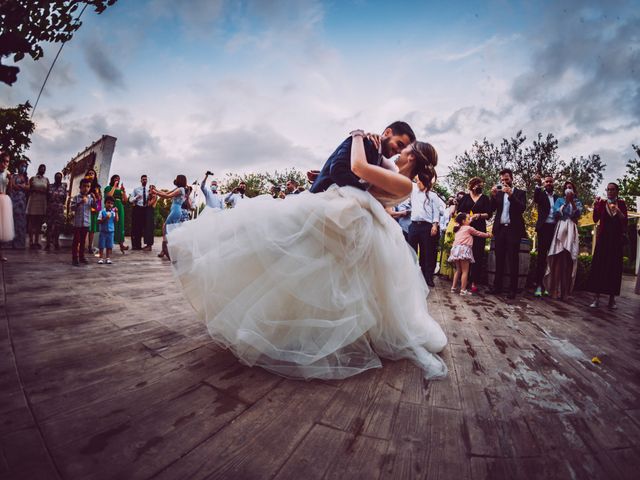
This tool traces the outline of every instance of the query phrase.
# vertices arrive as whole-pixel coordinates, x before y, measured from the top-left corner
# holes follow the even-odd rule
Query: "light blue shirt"
[[[98,220],[101,220],[100,225],[100,232],[107,232],[107,233],[115,231],[115,216],[116,214],[114,209],[107,211],[105,207],[98,213]]]
[[[411,196],[411,221],[423,221],[431,223],[440,223],[443,221],[445,213],[444,203],[433,191],[425,192],[420,190],[416,184],[414,184]]]
[[[546,194],[550,204],[550,208],[549,213],[546,220],[545,219],[545,223],[551,224],[555,223],[554,212],[554,202],[553,193],[550,194],[545,191],[545,195]]]
[[[561,220],[572,219],[578,219],[582,213],[583,207],[582,203],[576,198],[575,203],[576,208],[574,209],[571,205],[567,203],[565,197],[559,197],[556,201],[552,210],[555,217]]]
[[[411,218],[410,214],[400,217],[396,219],[399,224],[404,232],[408,233],[411,222]],[[411,210],[411,202],[409,198],[407,200],[394,207],[395,212],[400,212],[404,211]]]
[[[148,204],[149,198],[149,194],[150,190],[148,185],[144,187],[141,185],[134,189],[132,194],[130,195],[129,200],[134,206],[142,207],[145,206],[143,202],[143,192]]]
[[[200,186],[201,190],[204,194],[207,207],[211,208],[215,210],[223,210],[225,207],[225,203],[222,195],[212,192],[212,190],[203,183]]]
[[[500,219],[500,223],[503,224],[510,224],[510,213],[509,215],[510,203],[509,197],[505,192],[503,195],[503,208],[502,213]]]

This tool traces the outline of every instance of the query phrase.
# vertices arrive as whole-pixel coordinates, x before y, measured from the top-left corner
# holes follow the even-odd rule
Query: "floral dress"
[[[47,230],[56,226],[59,230],[65,223],[64,211],[65,202],[67,197],[67,186],[64,182],[58,185],[54,184],[49,184],[47,207]]]
[[[10,195],[13,205],[13,209],[15,236],[12,242],[13,248],[20,249],[25,249],[27,226],[27,216],[26,212],[27,208],[27,193],[21,189],[15,188],[11,190]],[[16,174],[13,179],[16,186],[21,186],[28,185],[28,177],[24,174]]]

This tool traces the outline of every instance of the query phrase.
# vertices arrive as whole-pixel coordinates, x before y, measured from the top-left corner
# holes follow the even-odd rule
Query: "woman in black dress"
[[[625,202],[618,198],[619,186],[614,183],[609,183],[606,190],[607,198],[603,199],[597,196],[594,203],[593,218],[595,224],[599,222],[596,233],[596,244],[592,262],[588,285],[588,289],[596,294],[594,301],[590,306],[594,308],[598,307],[600,293],[609,295],[608,308],[613,309],[617,308],[615,301],[615,296],[620,295],[623,267],[623,240],[627,227],[627,208]]]
[[[470,226],[482,232],[487,232],[486,224],[487,220],[491,218],[492,214],[491,206],[489,197],[483,194],[484,180],[478,177],[474,177],[468,183],[469,192],[464,195],[458,202],[455,214],[462,213],[472,214]],[[485,251],[486,239],[481,237],[474,236],[472,248],[475,262],[471,264],[470,274],[471,290],[475,294],[478,290],[477,284],[481,282],[485,274]]]

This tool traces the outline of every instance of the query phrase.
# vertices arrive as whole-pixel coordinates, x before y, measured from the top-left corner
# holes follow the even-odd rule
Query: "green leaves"
[[[35,124],[29,119],[29,113],[32,108],[28,101],[13,108],[0,108],[0,149],[9,152],[11,156],[10,171],[15,171],[16,164],[21,160],[29,161],[29,158],[23,153],[29,148],[31,141],[30,137],[35,128]]]
[[[14,62],[19,62],[28,54],[36,61],[44,55],[41,43],[48,42],[58,43],[69,41],[82,24],[77,17],[81,13],[77,11],[79,5],[86,5],[93,8],[96,13],[101,13],[109,6],[115,4],[116,0],[13,0],[0,2],[0,43],[2,47],[0,51],[0,56],[13,55]],[[0,63],[0,81],[10,85],[15,81],[15,67],[8,67]]]

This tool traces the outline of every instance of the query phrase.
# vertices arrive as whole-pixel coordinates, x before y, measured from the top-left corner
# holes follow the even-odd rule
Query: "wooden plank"
[[[353,435],[323,425],[315,424],[301,443],[293,452],[286,461],[273,480],[297,480],[301,479],[310,480],[325,478],[328,470],[335,463],[335,459],[342,453],[348,450],[353,442]]]
[[[174,396],[147,409],[143,415],[131,418],[112,428],[64,445],[53,444],[54,453],[63,465],[63,476],[73,478],[147,478],[168,465],[177,457],[184,455],[222,428],[246,409],[247,405],[216,390],[203,382],[182,392],[175,392]]]
[[[384,465],[380,479],[397,480],[419,478],[429,474],[427,467],[429,452],[432,444],[430,427],[432,422],[432,408],[409,403],[401,402],[398,409],[397,421],[394,426],[393,433],[386,456],[388,460]]]
[[[337,391],[335,387],[319,382],[305,382],[285,381],[249,409],[235,421],[158,473],[157,478],[162,479],[189,478],[193,480],[204,478],[267,478],[275,475],[311,429]]]

